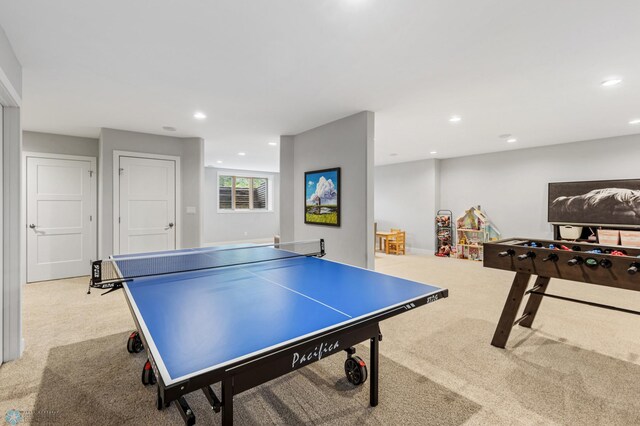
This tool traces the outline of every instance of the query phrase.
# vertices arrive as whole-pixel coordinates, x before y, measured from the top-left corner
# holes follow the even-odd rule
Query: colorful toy
[[[443,257],[449,257],[451,253],[451,246],[447,245],[442,245],[436,254],[436,256]]]

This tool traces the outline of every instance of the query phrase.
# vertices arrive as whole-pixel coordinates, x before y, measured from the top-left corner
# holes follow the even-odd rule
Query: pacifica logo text
[[[315,361],[319,361],[325,354],[329,354],[339,348],[339,341],[335,341],[335,343],[329,344],[325,342],[306,351],[302,352],[302,354],[297,352],[293,354],[292,368],[300,367],[308,363]]]

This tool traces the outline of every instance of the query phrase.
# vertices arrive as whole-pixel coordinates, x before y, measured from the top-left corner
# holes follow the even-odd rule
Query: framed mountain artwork
[[[340,168],[333,168],[321,170],[305,172],[305,223],[310,224],[330,226],[340,226]]]

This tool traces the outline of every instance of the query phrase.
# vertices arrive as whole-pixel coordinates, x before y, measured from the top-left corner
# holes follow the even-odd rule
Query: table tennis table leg
[[[379,335],[376,336],[370,339],[370,363],[369,367],[370,375],[370,404],[373,408],[378,405],[378,381],[379,359]]]
[[[229,377],[222,381],[222,426],[229,426],[233,424],[233,377]]]

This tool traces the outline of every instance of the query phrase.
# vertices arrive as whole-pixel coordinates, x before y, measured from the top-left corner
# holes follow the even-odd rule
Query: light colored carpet
[[[640,425],[640,319],[636,316],[549,299],[544,299],[533,329],[515,328],[505,351],[489,344],[514,274],[482,268],[479,263],[428,256],[378,256],[376,266],[379,271],[450,288],[450,298],[410,312],[382,323],[380,405],[375,408],[368,407],[368,386],[354,389],[344,380],[342,355],[331,357],[235,397],[236,424],[430,424],[439,425],[599,424]],[[124,346],[133,323],[122,294],[87,296],[85,278],[29,284],[25,289],[24,316],[25,353],[22,359],[0,366],[0,417],[9,409],[18,409],[32,424],[181,424],[181,419],[174,407],[160,412],[155,409],[155,389],[141,386],[140,374],[145,354],[129,355]],[[552,280],[548,291],[634,309],[640,307],[640,293]],[[200,424],[220,423],[220,416],[209,411],[201,392],[187,396]],[[368,349],[362,344],[358,354],[368,360]]]

